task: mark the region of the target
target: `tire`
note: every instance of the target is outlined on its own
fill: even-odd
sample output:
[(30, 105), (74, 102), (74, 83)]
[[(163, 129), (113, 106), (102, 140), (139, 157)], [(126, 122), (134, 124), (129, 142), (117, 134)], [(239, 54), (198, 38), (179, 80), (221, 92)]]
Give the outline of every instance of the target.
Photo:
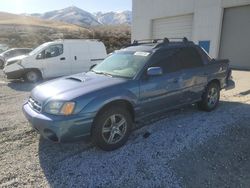
[(92, 134), (92, 141), (95, 145), (103, 150), (107, 151), (111, 151), (117, 149), (125, 144), (130, 134), (132, 126), (132, 120), (131, 115), (125, 108), (119, 107), (120, 106), (116, 107), (111, 106), (111, 107), (107, 109), (102, 111), (96, 118), (93, 125)]
[(35, 83), (39, 81), (41, 79), (41, 75), (39, 71), (33, 70), (30, 71), (25, 74), (25, 79), (29, 82)]
[(0, 60), (0, 69), (3, 69), (4, 68), (4, 64), (5, 64), (3, 60)]
[(220, 89), (219, 84), (215, 82), (211, 82), (206, 88), (202, 96), (202, 100), (199, 102), (198, 103), (198, 108), (202, 110), (210, 112), (211, 111), (215, 109), (218, 105), (220, 97)]

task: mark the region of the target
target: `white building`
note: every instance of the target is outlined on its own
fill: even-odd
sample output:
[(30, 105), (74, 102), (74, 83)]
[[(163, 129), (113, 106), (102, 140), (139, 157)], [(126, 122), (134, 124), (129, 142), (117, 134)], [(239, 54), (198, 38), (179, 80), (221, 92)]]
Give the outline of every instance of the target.
[(133, 12), (132, 35), (132, 40), (137, 39), (145, 39), (170, 37), (184, 37), (184, 36), (202, 46), (207, 50), (212, 57), (226, 58), (230, 59), (232, 67), (243, 69), (250, 69), (250, 0), (133, 0)]

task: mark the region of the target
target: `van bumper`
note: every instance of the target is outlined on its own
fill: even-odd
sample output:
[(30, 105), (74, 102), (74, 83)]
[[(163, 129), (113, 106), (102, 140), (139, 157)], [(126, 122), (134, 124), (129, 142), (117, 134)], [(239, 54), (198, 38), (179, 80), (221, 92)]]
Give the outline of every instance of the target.
[(71, 116), (64, 116), (46, 115), (39, 113), (35, 111), (30, 107), (28, 103), (25, 103), (22, 109), (25, 116), (28, 120), (33, 128), (45, 138), (51, 141), (56, 142), (69, 142), (82, 140), (90, 138), (91, 130), (91, 126), (93, 121), (94, 115), (93, 113), (89, 113)]

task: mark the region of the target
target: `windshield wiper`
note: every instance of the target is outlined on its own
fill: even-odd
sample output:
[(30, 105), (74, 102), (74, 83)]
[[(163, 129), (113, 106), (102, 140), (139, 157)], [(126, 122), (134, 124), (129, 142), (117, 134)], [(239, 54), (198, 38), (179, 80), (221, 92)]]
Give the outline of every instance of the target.
[(101, 74), (107, 76), (113, 77), (113, 75), (105, 72), (101, 72), (92, 70), (91, 71), (97, 74)]

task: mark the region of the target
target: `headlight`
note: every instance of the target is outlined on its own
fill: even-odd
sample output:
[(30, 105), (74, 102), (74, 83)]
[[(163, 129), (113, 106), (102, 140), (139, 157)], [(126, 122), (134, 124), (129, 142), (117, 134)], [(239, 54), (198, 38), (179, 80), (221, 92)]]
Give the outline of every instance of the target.
[(73, 113), (75, 106), (75, 102), (71, 102), (55, 101), (51, 101), (53, 102), (49, 102), (45, 107), (45, 112), (46, 112), (50, 114), (57, 115), (71, 115)]

